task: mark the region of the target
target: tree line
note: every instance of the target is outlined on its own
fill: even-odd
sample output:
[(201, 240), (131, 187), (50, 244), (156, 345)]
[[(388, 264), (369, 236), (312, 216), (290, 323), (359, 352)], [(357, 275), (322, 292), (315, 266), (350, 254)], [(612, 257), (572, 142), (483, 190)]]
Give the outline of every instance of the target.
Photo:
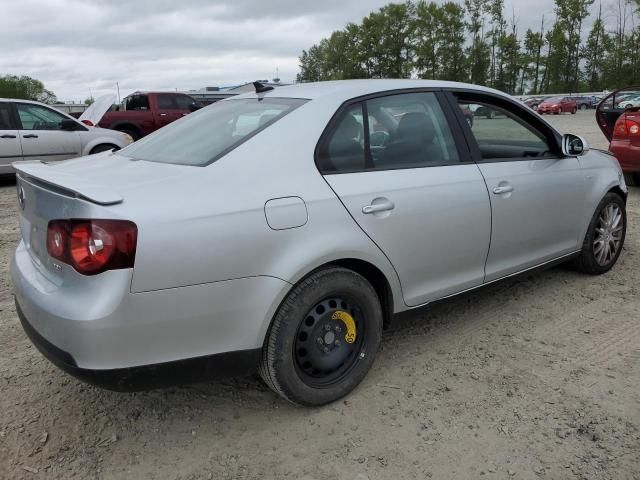
[[(640, 31), (634, 6), (627, 0), (613, 0), (605, 6), (605, 15), (602, 3), (595, 9), (594, 0), (555, 0), (553, 22), (541, 15), (538, 29), (528, 28), (524, 33), (519, 30), (515, 11), (508, 17), (503, 0), (465, 0), (462, 4), (449, 1), (438, 3), (419, 0), (399, 4), (391, 3), (363, 18), (359, 24), (350, 23), (302, 53), (300, 57), (300, 71), (296, 79), (300, 82), (360, 78), (415, 78), (459, 81), (488, 86), (513, 94), (538, 94), (563, 92), (602, 91), (640, 83)], [(586, 22), (593, 17), (593, 23), (587, 28)]]

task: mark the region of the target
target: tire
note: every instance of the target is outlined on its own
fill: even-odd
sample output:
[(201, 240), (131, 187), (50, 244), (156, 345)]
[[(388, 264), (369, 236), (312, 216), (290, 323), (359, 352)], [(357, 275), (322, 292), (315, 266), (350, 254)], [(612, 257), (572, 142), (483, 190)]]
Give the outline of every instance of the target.
[(90, 151), (90, 155), (112, 150), (118, 150), (118, 146), (111, 144), (100, 144), (95, 147)]
[(124, 128), (115, 128), (116, 130), (129, 135), (134, 140), (132, 141), (136, 141), (141, 138), (141, 134), (135, 129), (131, 128), (127, 128), (123, 127)]
[(571, 112), (571, 114), (576, 114), (577, 112), (577, 107), (574, 107)]
[[(367, 280), (356, 272), (339, 267), (327, 267), (312, 273), (295, 286), (278, 309), (266, 338), (259, 370), (261, 377), (270, 388), (287, 400), (295, 404), (310, 406), (323, 405), (337, 400), (352, 391), (366, 375), (373, 363), (381, 340), (383, 317), (379, 299), (376, 292)], [(345, 312), (351, 320), (341, 320)], [(349, 338), (351, 331), (355, 335)]]
[[(626, 234), (626, 210), (624, 200), (617, 194), (608, 192), (598, 205), (587, 230), (580, 255), (575, 262), (578, 269), (584, 273), (594, 275), (599, 275), (605, 273), (611, 269), (618, 259), (623, 247)], [(599, 238), (604, 238), (603, 242), (599, 243), (603, 248), (612, 247), (617, 239), (618, 243), (611, 255), (605, 254), (599, 254), (597, 244)], [(613, 227), (608, 227), (607, 222), (612, 211), (608, 209), (619, 212), (620, 216), (618, 223), (614, 223)], [(597, 231), (602, 228), (611, 235), (604, 236)], [(617, 218), (617, 213), (613, 219)]]
[(584, 111), (588, 110), (586, 109), (588, 108), (586, 104), (582, 104), (580, 107), (580, 110)]

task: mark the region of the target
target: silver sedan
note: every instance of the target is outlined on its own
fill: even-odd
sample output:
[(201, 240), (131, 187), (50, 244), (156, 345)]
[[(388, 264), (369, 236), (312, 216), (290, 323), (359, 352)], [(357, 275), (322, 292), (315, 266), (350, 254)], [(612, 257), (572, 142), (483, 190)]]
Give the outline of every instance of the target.
[[(22, 239), (11, 264), (19, 319), (33, 342), (54, 364), (90, 382), (120, 391), (258, 370), (267, 384), (286, 399), (306, 406), (332, 402), (354, 389), (373, 364), (383, 330), (397, 314), (537, 268), (571, 260), (583, 273), (603, 274), (615, 265), (625, 240), (627, 188), (617, 160), (607, 153), (588, 149), (583, 138), (559, 134), (537, 114), (501, 92), (466, 84), (426, 81), (384, 80), (331, 82), (272, 88), (256, 83), (256, 91), (208, 106), (117, 152), (52, 164), (37, 162), (15, 163)], [(486, 113), (469, 123), (467, 117), (480, 110)]]

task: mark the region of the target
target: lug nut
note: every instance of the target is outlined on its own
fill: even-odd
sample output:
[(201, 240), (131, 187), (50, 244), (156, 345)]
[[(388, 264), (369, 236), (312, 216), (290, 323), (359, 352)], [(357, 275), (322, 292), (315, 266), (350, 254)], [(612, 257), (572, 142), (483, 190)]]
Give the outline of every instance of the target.
[(320, 337), (317, 338), (317, 342), (318, 344), (322, 344), (324, 343), (322, 338)]
[(323, 353), (327, 353), (329, 352), (329, 348), (325, 346), (323, 350), (325, 352)]
[(339, 340), (335, 340), (334, 344), (337, 348), (338, 347), (340, 346), (340, 342)]
[(340, 326), (338, 324), (335, 328), (335, 331), (338, 333), (340, 333), (342, 330)]
[(325, 325), (325, 330), (328, 331), (332, 330), (331, 329), (331, 326), (328, 324)]

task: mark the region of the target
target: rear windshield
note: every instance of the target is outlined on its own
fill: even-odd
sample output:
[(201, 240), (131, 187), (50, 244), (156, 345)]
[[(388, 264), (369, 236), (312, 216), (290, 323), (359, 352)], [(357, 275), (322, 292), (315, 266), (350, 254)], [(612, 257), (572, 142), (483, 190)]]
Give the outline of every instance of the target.
[(562, 101), (562, 97), (553, 97), (551, 98), (545, 99), (545, 102), (550, 103), (558, 103)]
[(121, 150), (119, 154), (132, 159), (193, 166), (205, 166), (220, 158), (257, 133), (266, 128), (305, 102), (305, 99), (273, 98), (253, 99), (232, 99), (219, 102), (209, 106), (171, 124)]

